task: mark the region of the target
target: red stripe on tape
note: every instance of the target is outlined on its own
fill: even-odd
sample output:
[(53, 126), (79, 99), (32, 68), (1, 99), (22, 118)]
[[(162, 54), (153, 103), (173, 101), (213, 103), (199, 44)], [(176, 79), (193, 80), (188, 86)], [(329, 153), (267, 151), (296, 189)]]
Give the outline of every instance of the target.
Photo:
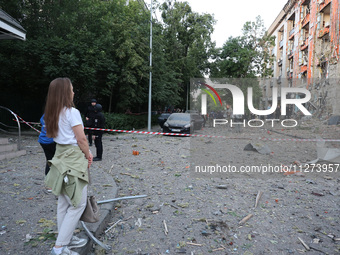
[[(234, 139), (238, 140), (242, 139), (246, 140), (250, 140), (253, 138), (244, 138), (230, 137), (222, 136), (206, 135), (194, 134), (172, 133), (156, 132), (142, 131), (128, 130), (110, 129), (94, 128), (84, 127), (84, 129), (99, 131), (115, 132), (122, 133), (142, 134), (161, 135), (175, 136), (196, 137), (218, 138), (229, 139)], [(340, 142), (340, 139), (295, 139), (289, 138), (285, 139), (281, 138), (270, 138), (260, 137), (259, 140), (270, 141), (285, 141), (306, 142), (317, 142), (321, 141), (330, 142)], [(41, 123), (33, 122), (27, 122), (20, 117), (21, 116), (16, 115), (21, 121), (39, 133), (41, 132), (29, 124), (39, 124)]]
[(40, 133), (42, 132), (38, 130), (32, 126), (27, 122), (21, 118), (21, 117), (16, 114), (17, 117), (22, 120), (22, 122), (29, 126), (30, 127), (34, 130), (38, 132), (39, 133)]

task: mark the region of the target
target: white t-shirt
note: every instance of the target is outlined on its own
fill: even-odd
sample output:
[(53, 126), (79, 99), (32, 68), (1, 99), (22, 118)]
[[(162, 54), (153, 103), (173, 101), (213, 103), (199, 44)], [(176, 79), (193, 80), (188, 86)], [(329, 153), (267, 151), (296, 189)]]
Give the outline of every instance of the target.
[(55, 142), (59, 144), (66, 144), (73, 145), (77, 146), (77, 141), (74, 133), (72, 127), (79, 125), (83, 127), (83, 123), (79, 110), (76, 109), (72, 107), (73, 108), (67, 108), (65, 107), (61, 112), (59, 118), (59, 125), (58, 123), (59, 130), (57, 135), (54, 139)]

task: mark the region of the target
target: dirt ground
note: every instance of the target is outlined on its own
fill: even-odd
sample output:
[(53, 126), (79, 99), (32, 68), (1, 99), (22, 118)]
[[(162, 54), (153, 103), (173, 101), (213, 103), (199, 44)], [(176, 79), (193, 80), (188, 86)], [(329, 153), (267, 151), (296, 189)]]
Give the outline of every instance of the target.
[[(284, 171), (262, 174), (223, 173), (218, 175), (208, 173), (195, 173), (194, 164), (205, 165), (229, 165), (237, 167), (259, 165), (300, 167), (303, 163), (312, 161), (318, 157), (316, 146), (316, 142), (287, 140), (303, 138), (318, 138), (339, 139), (339, 126), (330, 126), (314, 121), (307, 121), (294, 128), (270, 127), (256, 128), (242, 128), (240, 133), (231, 127), (206, 128), (195, 133), (199, 135), (223, 135), (227, 137), (180, 137), (153, 135), (124, 135), (105, 141), (105, 157), (111, 157), (101, 163), (108, 172), (113, 175), (119, 188), (118, 196), (137, 195), (147, 194), (147, 198), (118, 202), (111, 224), (100, 239), (113, 247), (109, 253), (96, 246), (95, 254), (246, 254), (340, 254), (339, 202), (340, 198), (339, 181), (339, 164), (331, 165), (321, 161), (319, 170), (310, 166), (296, 172), (283, 168)], [(244, 151), (248, 143), (255, 145), (266, 146), (270, 150), (269, 154), (262, 154), (257, 151)], [(326, 145), (339, 148), (339, 142), (333, 142)], [(133, 150), (138, 151), (140, 155), (132, 155)]]
[[(207, 127), (194, 134), (200, 135), (224, 137), (178, 137), (158, 135), (131, 134), (105, 135), (103, 140), (104, 146), (103, 161), (95, 162), (91, 171), (103, 171), (114, 178), (118, 187), (118, 196), (139, 195), (147, 195), (146, 198), (122, 201), (117, 204), (111, 221), (100, 240), (113, 248), (107, 252), (95, 245), (92, 254), (148, 254), (152, 255), (181, 254), (243, 254), (340, 254), (340, 245), (339, 204), (340, 198), (339, 181), (340, 166), (335, 172), (336, 164), (319, 163), (326, 168), (324, 172), (310, 167), (301, 172), (288, 170), (271, 173), (195, 173), (195, 165), (232, 166), (237, 169), (248, 166), (297, 167), (318, 157), (316, 142), (286, 140), (301, 138), (317, 138), (339, 139), (340, 126), (328, 126), (316, 121), (305, 121), (295, 128), (267, 127), (253, 129), (245, 128), (239, 133), (233, 128), (223, 127), (211, 128)], [(53, 236), (43, 231), (48, 228), (55, 229), (56, 201), (54, 196), (45, 192), (43, 185), (44, 155), (35, 137), (24, 137), (23, 142), (28, 152), (26, 156), (0, 163), (0, 185), (4, 187), (1, 191), (1, 211), (0, 254), (46, 254), (53, 243)], [(104, 178), (95, 182), (94, 188), (98, 199), (102, 199), (101, 190), (108, 184)], [(243, 149), (249, 144), (269, 150), (269, 154), (262, 154), (257, 151)], [(333, 142), (326, 145), (339, 148), (339, 142)], [(49, 206), (39, 206), (47, 201)], [(140, 155), (133, 155), (133, 151), (138, 151)], [(15, 204), (26, 205), (21, 208)]]
[[(16, 158), (0, 161), (0, 222), (1, 226), (0, 235), (0, 255), (9, 254), (16, 255), (20, 254), (33, 255), (48, 254), (54, 244), (57, 228), (56, 221), (57, 197), (51, 193), (47, 192), (44, 182), (45, 157), (42, 149), (37, 141), (38, 137), (38, 133), (30, 133), (32, 134), (22, 136), (21, 148), (27, 151), (26, 155)], [(91, 179), (92, 183), (89, 188), (90, 194), (95, 194), (98, 200), (104, 200), (114, 197), (115, 193), (111, 194), (113, 189), (115, 189), (115, 183), (111, 176), (103, 171), (99, 165), (93, 165)], [(76, 231), (78, 236), (86, 235), (82, 230), (80, 223)], [(13, 142), (18, 138), (10, 136), (8, 141)], [(94, 147), (90, 148), (94, 153)], [(90, 229), (92, 225), (87, 225)]]

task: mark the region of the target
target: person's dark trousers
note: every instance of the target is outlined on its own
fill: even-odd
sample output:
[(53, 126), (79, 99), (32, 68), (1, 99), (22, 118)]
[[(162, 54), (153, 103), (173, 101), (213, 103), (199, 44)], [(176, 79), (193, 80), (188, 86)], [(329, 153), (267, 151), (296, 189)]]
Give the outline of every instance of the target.
[(45, 175), (47, 175), (50, 169), (50, 167), (47, 162), (47, 161), (52, 159), (55, 153), (56, 147), (56, 143), (54, 142), (50, 144), (44, 144), (40, 143), (40, 144), (43, 149), (46, 159)]
[(92, 139), (93, 131), (92, 130), (88, 130), (88, 141), (90, 146), (92, 146)]
[(96, 157), (100, 159), (102, 159), (103, 150), (102, 139), (102, 134), (98, 134), (95, 136), (95, 140), (94, 140), (96, 148)]

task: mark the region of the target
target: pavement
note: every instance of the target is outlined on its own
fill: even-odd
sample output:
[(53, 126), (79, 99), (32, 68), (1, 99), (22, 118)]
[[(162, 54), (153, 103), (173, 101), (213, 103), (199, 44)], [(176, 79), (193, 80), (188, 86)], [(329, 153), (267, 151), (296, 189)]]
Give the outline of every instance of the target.
[[(28, 255), (47, 254), (52, 248), (54, 241), (49, 234), (57, 231), (56, 221), (57, 209), (57, 197), (47, 191), (44, 184), (45, 155), (38, 141), (38, 133), (33, 130), (22, 132), (21, 143), (21, 149), (26, 151), (26, 154), (15, 158), (0, 160), (0, 227), (0, 254), (24, 254)], [(102, 161), (93, 162), (90, 169), (91, 183), (88, 194), (96, 196), (97, 201), (101, 201), (116, 198), (118, 190), (115, 180), (114, 172), (112, 169), (114, 163), (120, 156), (116, 151), (116, 136), (103, 136), (104, 149), (104, 156)], [(96, 223), (85, 223), (87, 227), (94, 236), (99, 239), (109, 225), (115, 211), (115, 202), (99, 204), (100, 210), (100, 220)], [(86, 246), (75, 250), (82, 255), (90, 255), (94, 242), (89, 237), (89, 241)], [(1, 137), (8, 139), (9, 143), (16, 144), (17, 139), (17, 135), (7, 135), (1, 134)], [(77, 236), (84, 237), (88, 237), (80, 222), (77, 229)], [(96, 155), (96, 149), (94, 145), (90, 149), (95, 157)], [(159, 126), (154, 126), (151, 131), (159, 131)]]
[[(94, 162), (91, 168), (91, 183), (89, 187), (88, 195), (95, 195), (98, 202), (99, 201), (106, 200), (115, 198), (117, 195), (117, 187), (115, 182), (113, 176), (108, 173), (105, 168), (99, 166), (100, 162)], [(98, 240), (101, 234), (103, 234), (109, 223), (112, 217), (114, 211), (115, 203), (113, 202), (98, 205), (100, 209), (100, 220), (95, 223), (85, 223), (86, 227)], [(78, 249), (73, 249), (81, 255), (86, 255), (90, 254), (93, 246), (94, 242), (90, 237), (89, 241), (86, 246)], [(81, 230), (80, 236), (88, 236), (81, 224), (78, 225)], [(95, 156), (95, 147), (89, 147)]]
[[(1, 213), (0, 218), (1, 229), (0, 236), (0, 254), (48, 254), (54, 241), (50, 239), (41, 241), (44, 236), (45, 229), (50, 229), (50, 231), (57, 231), (56, 221), (57, 209), (57, 197), (46, 190), (44, 183), (45, 156), (41, 147), (37, 141), (39, 134), (23, 134), (22, 139), (22, 148), (27, 151), (26, 155), (11, 159), (0, 160), (0, 209)], [(109, 200), (117, 197), (117, 186), (113, 176), (110, 172), (111, 162), (109, 158), (101, 160), (93, 163), (90, 170), (91, 183), (88, 190), (88, 195), (95, 195), (97, 201)], [(108, 226), (113, 214), (115, 202), (99, 204), (100, 210), (100, 220), (96, 223), (85, 223), (87, 227), (96, 238), (100, 237)], [(75, 250), (82, 255), (86, 255), (91, 254), (91, 249), (94, 241), (90, 239), (86, 246)], [(87, 235), (80, 222), (79, 223), (76, 236), (86, 237)], [(10, 142), (15, 142), (16, 137), (7, 136)], [(89, 147), (95, 157), (95, 146)]]

